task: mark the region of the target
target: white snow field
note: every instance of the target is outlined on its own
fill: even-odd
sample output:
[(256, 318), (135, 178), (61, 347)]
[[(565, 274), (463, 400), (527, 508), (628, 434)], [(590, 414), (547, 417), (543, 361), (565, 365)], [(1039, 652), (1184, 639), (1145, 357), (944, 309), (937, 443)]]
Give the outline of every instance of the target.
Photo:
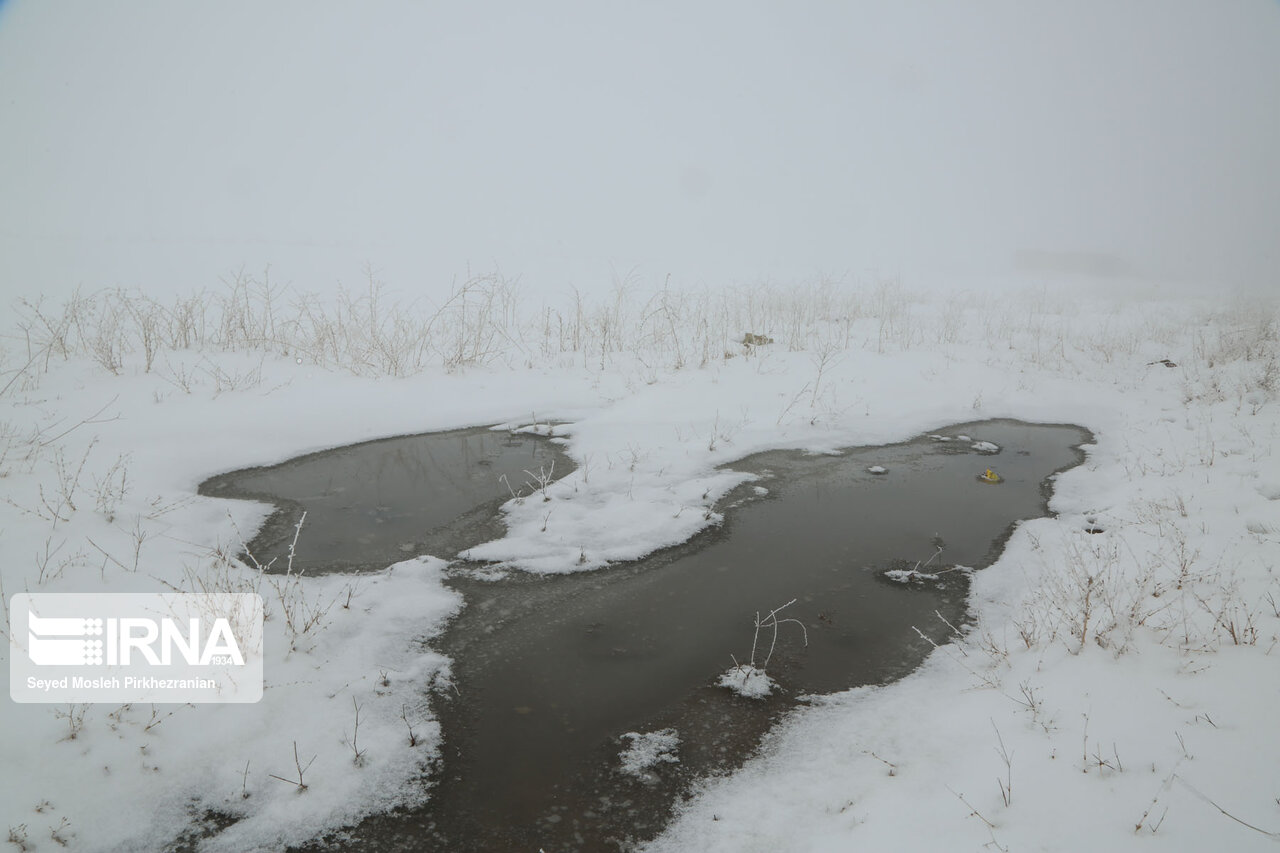
[[(1280, 574), (1280, 329), (1275, 302), (1229, 297), (1173, 301), (1042, 280), (1000, 296), (917, 293), (897, 281), (836, 282), (730, 290), (622, 290), (600, 302), (524, 303), (515, 287), (495, 278), (473, 281), (442, 305), (380, 303), (378, 290), (329, 303), (246, 278), (222, 292), (156, 299), (115, 290), (14, 306), (0, 361), (0, 578), (4, 593), (59, 591), (257, 590), (268, 603), (266, 692), (260, 705), (56, 706), (0, 702), (0, 831), (12, 850), (142, 850), (198, 837), (211, 812), (237, 821), (198, 842), (202, 850), (273, 850), (426, 794), (416, 782), (440, 747), (430, 691), (448, 688), (449, 662), (430, 650), (431, 638), (462, 603), (441, 584), (441, 559), (408, 560), (372, 576), (264, 577), (234, 557), (268, 508), (194, 494), (207, 475), (374, 437), (484, 424), (519, 428), (552, 422), (578, 469), (546, 489), (549, 500), (506, 503), (507, 536), (472, 553), (514, 572), (602, 571), (719, 522), (713, 502), (743, 478), (715, 467), (765, 448), (822, 450), (895, 441), (988, 417), (1081, 424), (1096, 435), (1085, 463), (1055, 479), (1051, 517), (1020, 524), (997, 563), (973, 575), (974, 624), (899, 683), (812, 699), (785, 722), (738, 774), (705, 783), (648, 851), (991, 850), (1273, 850), (1280, 837)], [(745, 332), (774, 342), (743, 346)]]

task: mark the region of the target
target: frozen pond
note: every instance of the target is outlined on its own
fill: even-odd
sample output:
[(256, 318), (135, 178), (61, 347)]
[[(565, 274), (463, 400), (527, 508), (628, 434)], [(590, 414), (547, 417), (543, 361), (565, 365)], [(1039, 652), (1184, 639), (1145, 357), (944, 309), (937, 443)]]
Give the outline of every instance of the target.
[(449, 557), (465, 547), (503, 535), (497, 508), (512, 496), (509, 489), (529, 491), (526, 481), (545, 472), (558, 478), (572, 470), (574, 464), (546, 439), (527, 434), (477, 428), (376, 440), (306, 455), (273, 466), (240, 470), (211, 478), (201, 485), (199, 493), (215, 497), (253, 499), (278, 507), (247, 547), (253, 558), (275, 571), (284, 571), (298, 520), (307, 512), (303, 533), (298, 537), (293, 569), (313, 574), (319, 571), (379, 570), (415, 555), (430, 554)]
[[(450, 582), (463, 593), (468, 604), (435, 644), (455, 660), (457, 692), (434, 698), (445, 734), (443, 761), (433, 776), (433, 800), (422, 810), (373, 817), (344, 834), (339, 849), (610, 850), (656, 834), (690, 781), (740, 765), (776, 719), (812, 695), (894, 680), (918, 665), (933, 641), (942, 642), (965, 618), (968, 572), (991, 564), (1016, 521), (1045, 514), (1052, 474), (1079, 463), (1089, 433), (1076, 427), (989, 421), (954, 426), (909, 442), (822, 456), (777, 451), (746, 458), (728, 466), (761, 476), (724, 499), (725, 525), (643, 560), (595, 573), (547, 578), (514, 575), (497, 583), (473, 577), (473, 567), (458, 563)], [(794, 600), (785, 612), (807, 628), (784, 623), (768, 671), (780, 688), (764, 700), (745, 699), (714, 683), (733, 663), (750, 659), (755, 614)], [(405, 477), (377, 453), (378, 471), (359, 471), (346, 449), (332, 452), (343, 473), (323, 478), (323, 454), (307, 458), (309, 490), (295, 487), (286, 496), (312, 512), (307, 494), (325, 495), (324, 483), (361, 482), (363, 494), (378, 496), (379, 516), (406, 513), (377, 483), (379, 476)], [(635, 774), (623, 773), (619, 758), (627, 733), (675, 729), (680, 740), (674, 758)], [(470, 545), (466, 531), (492, 533), (475, 526), (474, 511), (446, 485), (433, 489), (472, 521), (460, 526), (439, 520), (450, 555)], [(533, 446), (510, 447), (521, 471), (550, 463), (555, 448), (523, 435)], [(925, 570), (937, 579), (895, 582), (885, 572), (909, 570), (933, 557)], [(407, 443), (396, 452), (431, 459), (460, 483), (472, 478), (438, 460), (443, 451), (409, 452)], [(250, 487), (258, 498), (271, 494), (274, 482), (265, 468)], [(416, 513), (428, 500), (407, 485), (394, 486)], [(370, 553), (343, 545), (353, 565), (371, 566)], [(332, 512), (366, 516), (372, 507), (347, 502)], [(979, 476), (990, 467), (1002, 478), (996, 485)], [(423, 536), (398, 533), (396, 537), (425, 543)], [(394, 440), (434, 442), (439, 435)], [(380, 550), (379, 561), (403, 558)], [(479, 505), (492, 515), (493, 498)]]

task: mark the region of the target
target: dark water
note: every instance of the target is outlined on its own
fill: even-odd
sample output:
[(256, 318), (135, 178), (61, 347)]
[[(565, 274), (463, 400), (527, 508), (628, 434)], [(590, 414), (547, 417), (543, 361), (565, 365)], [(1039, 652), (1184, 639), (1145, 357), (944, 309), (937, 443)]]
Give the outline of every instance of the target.
[[(476, 578), (460, 563), (451, 580), (468, 604), (435, 644), (454, 659), (457, 690), (434, 698), (446, 734), (442, 761), (426, 784), (435, 787), (427, 807), (375, 817), (315, 845), (317, 849), (590, 851), (624, 849), (657, 833), (691, 780), (739, 766), (776, 720), (810, 695), (889, 681), (908, 673), (930, 649), (916, 629), (940, 643), (965, 619), (968, 576), (955, 565), (979, 569), (993, 561), (1015, 521), (1045, 514), (1050, 475), (1080, 462), (1088, 434), (1077, 428), (1002, 421), (959, 425), (943, 431), (1001, 445), (995, 456), (972, 450), (972, 441), (920, 439), (893, 446), (853, 449), (834, 457), (772, 451), (731, 465), (761, 476), (724, 500), (725, 525), (637, 563), (590, 574), (549, 578), (514, 576), (497, 583)], [(781, 689), (766, 700), (744, 699), (713, 683), (733, 662), (751, 658), (754, 616), (794, 599), (785, 613), (806, 625), (808, 646), (796, 624), (783, 624), (769, 671)], [(642, 780), (619, 772), (622, 733), (673, 727), (680, 733), (679, 764), (660, 764)], [(938, 581), (903, 585), (884, 578), (886, 569), (909, 568), (931, 556), (943, 548), (928, 570), (944, 569)], [(1004, 478), (996, 486), (977, 479), (988, 464)], [(866, 471), (873, 464), (889, 469), (881, 476)], [(757, 663), (773, 634), (765, 632)]]
[(305, 524), (298, 538), (292, 569), (307, 572), (375, 570), (423, 553), (449, 557), (466, 547), (503, 535), (497, 508), (515, 492), (529, 494), (543, 472), (558, 478), (572, 470), (573, 464), (554, 444), (538, 436), (479, 428), (370, 441), (299, 457), (274, 466), (237, 471), (211, 478), (200, 486), (199, 494), (227, 498), (246, 498), (274, 504), (278, 507), (246, 548), (253, 558), (275, 571), (284, 571), (298, 521), (306, 510)]

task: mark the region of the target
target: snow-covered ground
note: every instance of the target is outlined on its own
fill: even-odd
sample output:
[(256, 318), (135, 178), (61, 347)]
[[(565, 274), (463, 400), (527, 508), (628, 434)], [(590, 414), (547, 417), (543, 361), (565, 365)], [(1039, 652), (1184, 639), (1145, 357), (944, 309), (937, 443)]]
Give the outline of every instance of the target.
[(739, 774), (708, 783), (650, 850), (1047, 849), (1273, 849), (1280, 832), (1280, 682), (1275, 647), (1280, 634), (1280, 329), (1274, 304), (1225, 297), (1203, 300), (1110, 295), (1076, 282), (1036, 280), (1003, 295), (915, 293), (895, 282), (618, 293), (603, 301), (527, 305), (501, 280), (484, 279), (439, 306), (376, 305), (373, 297), (301, 300), (248, 279), (222, 293), (153, 302), (143, 294), (100, 293), (65, 304), (18, 305), (0, 360), (0, 579), (5, 597), (24, 591), (258, 590), (268, 603), (266, 693), (259, 705), (64, 707), (0, 702), (0, 829), (12, 849), (148, 850), (192, 834), (210, 811), (239, 820), (202, 843), (207, 850), (273, 849), (424, 795), (413, 783), (441, 745), (430, 697), (449, 683), (449, 661), (430, 651), (430, 638), (462, 603), (442, 585), (440, 559), (409, 560), (374, 576), (262, 577), (234, 558), (267, 508), (196, 496), (196, 484), (213, 473), (379, 436), (483, 424), (556, 424), (578, 469), (546, 490), (550, 500), (507, 503), (508, 537), (475, 549), (473, 556), (537, 573), (594, 570), (680, 540), (719, 519), (711, 505), (741, 479), (715, 467), (755, 451), (786, 446), (819, 450), (900, 440), (958, 422), (993, 417), (1082, 424), (1097, 436), (1086, 463), (1056, 479), (1051, 517), (1021, 524), (997, 563), (973, 576), (974, 625), (900, 683), (817, 699), (791, 718)]

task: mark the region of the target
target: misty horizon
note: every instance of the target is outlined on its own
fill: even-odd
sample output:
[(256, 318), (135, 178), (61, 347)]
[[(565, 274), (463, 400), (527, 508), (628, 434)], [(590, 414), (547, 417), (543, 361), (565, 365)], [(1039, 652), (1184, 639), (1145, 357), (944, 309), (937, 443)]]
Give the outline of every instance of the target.
[(263, 271), (309, 290), (359, 282), (366, 264), (393, 288), (437, 293), (470, 274), (500, 270), (539, 292), (606, 286), (614, 279), (716, 285), (834, 275), (972, 276), (1049, 273), (1273, 287), (1280, 217), (1280, 6), (1273, 2), (930, 5), (926, 3), (608, 7), (570, 4), (501, 7), (236, 3), (197, 8), (144, 3), (48, 5), (12, 0), (0, 6), (0, 98), (9, 131), (0, 138), (0, 242), (7, 297), (117, 286), (183, 291), (214, 285), (232, 270)]

